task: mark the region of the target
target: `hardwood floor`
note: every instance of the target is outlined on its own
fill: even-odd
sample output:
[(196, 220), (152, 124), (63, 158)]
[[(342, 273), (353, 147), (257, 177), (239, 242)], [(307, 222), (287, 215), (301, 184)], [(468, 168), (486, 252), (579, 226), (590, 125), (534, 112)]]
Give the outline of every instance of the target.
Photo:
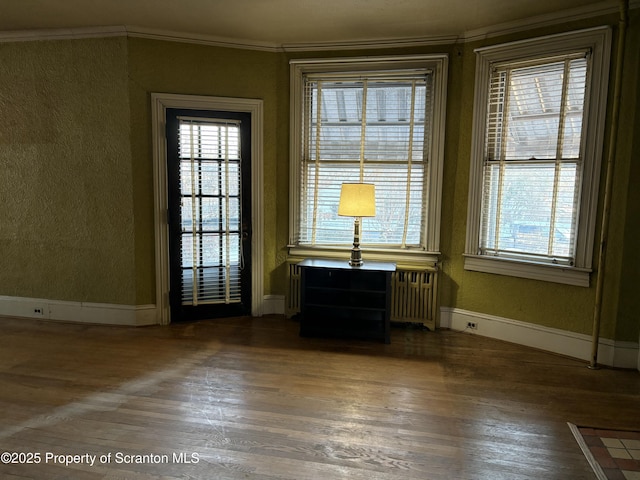
[[(257, 319), (239, 318), (144, 328), (92, 326), (0, 318), (0, 452), (22, 452), (10, 461), (40, 460), (31, 464), (0, 463), (1, 479), (363, 479), (504, 480), (595, 479), (566, 422), (583, 426), (640, 429), (640, 372), (605, 369), (590, 371), (583, 362), (477, 336), (451, 331), (430, 332), (403, 328), (392, 328), (392, 344), (334, 339), (299, 338), (297, 322), (273, 316)], [(65, 465), (66, 458), (53, 455), (78, 455)]]

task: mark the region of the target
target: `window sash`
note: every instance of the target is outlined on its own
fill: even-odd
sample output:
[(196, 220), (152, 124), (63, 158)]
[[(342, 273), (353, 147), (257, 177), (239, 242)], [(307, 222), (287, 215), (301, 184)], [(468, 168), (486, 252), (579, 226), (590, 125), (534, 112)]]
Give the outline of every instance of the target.
[(480, 254), (555, 264), (574, 265), (584, 150), (583, 123), (588, 71), (588, 56), (584, 53), (578, 56), (571, 54), (563, 58), (545, 59), (518, 65), (503, 64), (492, 69), (489, 84), (484, 156), (480, 237)]
[(353, 219), (337, 216), (337, 209), (342, 182), (366, 182), (376, 184), (376, 217), (362, 219), (361, 243), (373, 246), (407, 248), (425, 246), (424, 238), (428, 192), (428, 140), (430, 136), (433, 99), (431, 72), (400, 72), (376, 73), (369, 76), (364, 71), (353, 74), (308, 75), (304, 77), (304, 91), (299, 216), (296, 243), (302, 246), (338, 246), (350, 244), (353, 240)]

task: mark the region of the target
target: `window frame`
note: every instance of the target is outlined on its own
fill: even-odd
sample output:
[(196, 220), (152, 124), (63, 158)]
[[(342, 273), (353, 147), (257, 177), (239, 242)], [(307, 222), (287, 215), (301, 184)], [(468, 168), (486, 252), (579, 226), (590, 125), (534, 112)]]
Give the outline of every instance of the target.
[[(604, 141), (611, 43), (611, 29), (606, 26), (475, 49), (476, 65), (469, 189), (469, 197), (466, 241), (463, 267), (467, 270), (513, 276), (586, 287), (590, 285), (596, 224), (600, 174)], [(585, 98), (585, 120), (583, 124), (583, 156), (584, 160), (577, 221), (575, 260), (574, 265), (558, 265), (521, 259), (498, 257), (480, 254), (481, 213), (483, 192), (483, 173), (485, 138), (487, 122), (488, 95), (491, 67), (495, 63), (514, 63), (566, 54), (581, 50), (589, 51), (591, 56), (591, 72), (587, 82), (587, 94)]]
[(433, 71), (433, 88), (434, 92), (433, 115), (431, 129), (432, 135), (428, 153), (428, 184), (426, 213), (427, 217), (422, 235), (424, 242), (423, 248), (393, 248), (365, 247), (367, 258), (374, 260), (393, 261), (400, 264), (417, 266), (421, 265), (430, 266), (438, 263), (440, 252), (440, 228), (445, 125), (448, 61), (448, 54), (421, 55), (306, 59), (295, 59), (290, 61), (290, 160), (289, 183), (289, 255), (297, 257), (321, 257), (340, 258), (345, 256), (345, 247), (327, 246), (302, 246), (296, 244), (297, 231), (299, 224), (301, 190), (299, 181), (302, 167), (302, 132), (304, 100), (304, 75), (309, 74), (348, 72), (373, 72), (415, 69), (428, 69)]

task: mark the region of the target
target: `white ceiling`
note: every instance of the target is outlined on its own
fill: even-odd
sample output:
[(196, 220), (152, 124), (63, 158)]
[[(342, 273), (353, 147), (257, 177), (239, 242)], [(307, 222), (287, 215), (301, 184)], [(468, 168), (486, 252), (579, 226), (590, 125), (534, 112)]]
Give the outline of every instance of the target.
[(615, 10), (619, 2), (615, 0), (88, 0), (0, 0), (0, 32), (46, 29), (77, 29), (102, 26), (122, 26), (137, 32), (175, 32), (187, 37), (204, 37), (235, 42), (276, 47), (291, 45), (362, 42), (380, 40), (429, 39), (477, 36), (530, 23), (541, 24), (557, 22), (566, 17), (581, 17)]

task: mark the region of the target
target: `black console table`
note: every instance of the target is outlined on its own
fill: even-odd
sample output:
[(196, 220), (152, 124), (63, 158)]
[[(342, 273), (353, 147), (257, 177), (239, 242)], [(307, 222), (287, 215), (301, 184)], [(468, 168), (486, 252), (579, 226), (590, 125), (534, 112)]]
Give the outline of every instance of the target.
[(301, 303), (300, 336), (334, 336), (375, 339), (390, 343), (391, 276), (397, 267), (393, 263), (373, 262), (366, 262), (361, 266), (352, 268), (346, 260), (307, 259), (298, 264), (301, 269)]

